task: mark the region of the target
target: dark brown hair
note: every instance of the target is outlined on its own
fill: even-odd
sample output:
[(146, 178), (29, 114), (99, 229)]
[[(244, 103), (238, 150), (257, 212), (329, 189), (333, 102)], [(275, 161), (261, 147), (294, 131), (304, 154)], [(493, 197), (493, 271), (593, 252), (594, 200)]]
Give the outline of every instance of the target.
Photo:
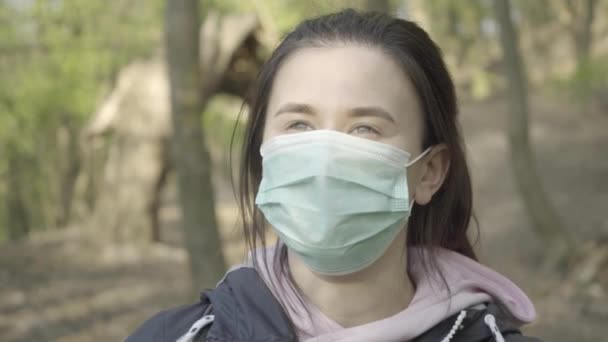
[[(443, 247), (476, 260), (472, 246), (467, 237), (467, 231), (472, 213), (472, 194), (471, 181), (464, 154), (463, 141), (457, 121), (458, 110), (454, 86), (439, 49), (426, 32), (413, 22), (378, 13), (364, 13), (349, 9), (337, 13), (306, 20), (287, 35), (261, 69), (252, 99), (244, 135), (241, 159), (238, 195), (246, 241), (251, 250), (265, 246), (265, 227), (262, 215), (253, 203), (262, 177), (262, 159), (259, 152), (262, 141), (268, 103), (274, 79), (284, 60), (296, 50), (312, 46), (329, 46), (348, 43), (361, 44), (382, 50), (399, 64), (414, 86), (424, 116), (423, 149), (438, 144), (446, 144), (450, 158), (450, 167), (444, 183), (426, 206), (415, 206), (408, 222), (407, 241), (408, 246)], [(275, 255), (279, 271), (290, 273), (286, 266), (286, 252), (284, 248)], [(425, 265), (435, 267), (436, 263), (433, 254), (429, 252)]]

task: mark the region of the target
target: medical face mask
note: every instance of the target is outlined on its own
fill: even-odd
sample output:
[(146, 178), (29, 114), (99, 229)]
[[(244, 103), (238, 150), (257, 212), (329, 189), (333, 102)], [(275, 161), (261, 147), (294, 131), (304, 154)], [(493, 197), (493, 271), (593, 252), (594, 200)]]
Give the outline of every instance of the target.
[(392, 146), (330, 130), (317, 130), (301, 133), (282, 135), (271, 139), (260, 148), (263, 159), (263, 175), (255, 202), (280, 238), (292, 252), (297, 254), (310, 269), (318, 273), (332, 275), (349, 274), (365, 268), (381, 257), (406, 223), (414, 202), (409, 198), (406, 168), (428, 153), (428, 149), (411, 162), (409, 153)]

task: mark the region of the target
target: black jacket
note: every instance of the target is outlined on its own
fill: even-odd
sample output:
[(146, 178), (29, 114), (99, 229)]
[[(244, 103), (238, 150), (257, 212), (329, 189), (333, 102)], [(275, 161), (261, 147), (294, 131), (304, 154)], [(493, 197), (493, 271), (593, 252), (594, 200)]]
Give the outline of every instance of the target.
[[(175, 341), (190, 330), (195, 322), (212, 314), (214, 318), (212, 323), (199, 330), (191, 331), (195, 338), (191, 341), (228, 342), (276, 342), (297, 341), (296, 335), (283, 309), (254, 269), (250, 268), (242, 268), (229, 273), (221, 284), (215, 289), (203, 292), (199, 302), (195, 304), (161, 312), (143, 323), (126, 341), (131, 342), (156, 342)], [(537, 338), (523, 337), (517, 327), (508, 322), (496, 305), (490, 304), (482, 309), (468, 309), (465, 317), (450, 342), (484, 342), (497, 341), (484, 319), (487, 314), (492, 314), (495, 318), (502, 335), (507, 342), (539, 342)], [(458, 314), (444, 320), (422, 335), (416, 338), (413, 342), (440, 342), (453, 328)]]

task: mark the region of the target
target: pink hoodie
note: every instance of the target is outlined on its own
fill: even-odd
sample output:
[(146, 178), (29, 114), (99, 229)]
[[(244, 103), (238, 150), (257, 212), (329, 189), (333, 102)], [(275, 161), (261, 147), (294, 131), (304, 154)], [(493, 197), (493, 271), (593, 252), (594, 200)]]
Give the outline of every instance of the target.
[[(415, 338), (445, 319), (465, 309), (490, 301), (497, 303), (519, 323), (528, 323), (535, 319), (535, 309), (529, 298), (513, 283), (504, 276), (466, 257), (451, 251), (442, 249), (437, 253), (438, 263), (451, 289), (451, 298), (439, 276), (426, 276), (416, 251), (410, 251), (411, 274), (416, 284), (416, 291), (410, 305), (402, 311), (388, 318), (349, 328), (345, 328), (327, 317), (315, 306), (304, 299), (305, 308), (301, 305), (284, 305), (298, 332), (299, 340), (310, 342), (343, 341), (406, 341)], [(260, 274), (278, 300), (283, 303), (300, 303), (296, 295), (287, 284), (287, 279), (280, 279), (281, 286), (272, 286), (279, 283), (276, 273), (267, 271), (273, 269), (272, 264), (275, 248), (268, 248), (266, 255), (268, 262), (268, 270), (261, 266)]]

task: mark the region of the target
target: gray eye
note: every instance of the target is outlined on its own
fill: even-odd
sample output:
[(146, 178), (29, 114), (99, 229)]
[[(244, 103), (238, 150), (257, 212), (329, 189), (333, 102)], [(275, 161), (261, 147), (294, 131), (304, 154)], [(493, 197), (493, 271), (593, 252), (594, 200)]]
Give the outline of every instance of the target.
[(372, 135), (378, 135), (379, 133), (377, 130), (367, 125), (361, 125), (356, 127), (352, 130), (352, 134), (359, 135), (367, 136)]
[(301, 121), (297, 121), (292, 123), (286, 128), (289, 130), (299, 130), (297, 131), (311, 130), (312, 128), (308, 123)]

